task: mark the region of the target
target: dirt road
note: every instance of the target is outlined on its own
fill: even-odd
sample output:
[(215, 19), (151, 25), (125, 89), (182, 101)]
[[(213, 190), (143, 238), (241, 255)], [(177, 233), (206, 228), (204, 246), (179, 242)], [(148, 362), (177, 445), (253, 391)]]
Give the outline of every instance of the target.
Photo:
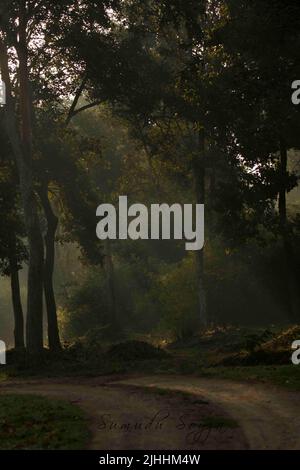
[(256, 384), (238, 383), (225, 380), (209, 379), (190, 377), (178, 377), (172, 376), (168, 377), (156, 376), (125, 381), (129, 384), (136, 384), (149, 387), (153, 386), (171, 389), (182, 390), (197, 395), (205, 396), (209, 400), (219, 405), (230, 415), (239, 422), (251, 449), (300, 449), (300, 414), (299, 410), (300, 392), (290, 392)]
[[(96, 379), (34, 380), (0, 384), (0, 393), (16, 393), (37, 394), (54, 398), (66, 399), (82, 407), (87, 413), (92, 434), (90, 449), (247, 449), (300, 449), (300, 426), (299, 405), (300, 393), (288, 392), (254, 384), (237, 383), (229, 381), (181, 376), (154, 376), (121, 379), (102, 378)], [(161, 389), (187, 392), (192, 395), (188, 398), (181, 393), (162, 393)], [(238, 429), (227, 425), (231, 417), (240, 424)], [(220, 426), (211, 426), (212, 417), (221, 420)], [(202, 426), (203, 420), (208, 423), (206, 427)]]

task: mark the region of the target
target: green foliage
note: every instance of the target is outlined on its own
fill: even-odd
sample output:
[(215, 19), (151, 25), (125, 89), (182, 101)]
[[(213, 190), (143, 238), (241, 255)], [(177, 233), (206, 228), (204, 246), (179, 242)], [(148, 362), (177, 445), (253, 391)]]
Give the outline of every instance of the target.
[(77, 407), (64, 401), (56, 400), (52, 400), (38, 396), (24, 395), (1, 395), (0, 400), (0, 450), (76, 450), (85, 448), (89, 437), (86, 418), (81, 410)]
[(169, 330), (174, 338), (179, 339), (191, 336), (195, 331), (199, 325), (197, 318), (197, 292), (196, 269), (194, 260), (192, 256), (188, 256), (181, 262), (176, 265), (164, 267), (155, 281), (155, 290), (159, 303), (162, 317), (161, 322), (161, 328), (165, 331)]
[(236, 421), (231, 418), (222, 416), (210, 416), (203, 418), (201, 421), (201, 426), (205, 427), (206, 428), (217, 429), (221, 429), (226, 428), (231, 429), (239, 427), (239, 425)]
[(300, 391), (300, 368), (292, 365), (280, 365), (264, 366), (258, 365), (260, 366), (246, 367), (217, 367), (199, 370), (199, 375), (206, 377), (215, 377), (232, 380), (258, 383), (257, 382), (279, 386), (295, 391)]
[(251, 352), (252, 352), (259, 347), (269, 339), (273, 336), (272, 332), (268, 331), (270, 330), (266, 330), (259, 334), (248, 334), (245, 338), (244, 345), (245, 349)]
[[(69, 348), (69, 355), (84, 361), (102, 357), (102, 343), (130, 334), (156, 332), (165, 338), (184, 340), (197, 332), (199, 325), (197, 266), (194, 257), (186, 254), (181, 243), (129, 242), (110, 244), (112, 272), (104, 265), (109, 255), (95, 237), (96, 207), (101, 202), (115, 202), (119, 194), (128, 194), (131, 202), (196, 202), (201, 191), (206, 204), (206, 239), (203, 274), (210, 323), (254, 325), (285, 321), (291, 310), (291, 278), (299, 286), (299, 218), (297, 214), (299, 195), (294, 198), (292, 212), (288, 203), (285, 232), (289, 237), (289, 255), (282, 241), (282, 230), (276, 205), (279, 192), (285, 198), (297, 185), (297, 165), (283, 167), (278, 154), (282, 148), (299, 150), (299, 109), (290, 103), (290, 81), (299, 70), (299, 2), (261, 1), (135, 1), (106, 0), (101, 2), (76, 2), (69, 0), (54, 4), (46, 1), (26, 2), (30, 31), (28, 54), (33, 111), (33, 163), (36, 189), (45, 184), (60, 221), (58, 241), (63, 242), (58, 251), (75, 242), (81, 247), (86, 265), (84, 275), (82, 264), (77, 261), (77, 249), (68, 267), (70, 272), (64, 278), (64, 293), (57, 296), (63, 337), (77, 341)], [(5, 154), (0, 167), (0, 206), (2, 217), (0, 232), (0, 272), (8, 275), (11, 254), (15, 256), (18, 269), (26, 259), (25, 240), (17, 190), (18, 178), (9, 157), (12, 152), (2, 131), (0, 137)], [(5, 1), (1, 35), (7, 42), (10, 57), (12, 82), (18, 84), (15, 50), (19, 25), (17, 3)], [(267, 335), (251, 333), (234, 346), (245, 348), (247, 360), (254, 363), (286, 359), (286, 352), (261, 350)], [(57, 292), (62, 290), (61, 263), (57, 262)], [(199, 134), (204, 135), (204, 151), (199, 147)], [(19, 89), (15, 84), (13, 92), (19, 106)], [(200, 185), (196, 169), (200, 167), (204, 175)]]
[(91, 330), (109, 325), (111, 320), (111, 313), (107, 282), (103, 270), (95, 269), (91, 270), (80, 285), (74, 288), (71, 297), (65, 301), (63, 309), (60, 313), (62, 320), (62, 334), (65, 339), (85, 336)]
[(283, 349), (290, 350), (292, 343), (296, 340), (300, 338), (300, 325), (294, 325), (279, 331), (276, 335), (275, 333), (271, 339), (265, 341), (264, 348), (272, 350)]
[(110, 358), (114, 360), (115, 359), (123, 361), (127, 361), (155, 359), (165, 359), (169, 356), (164, 350), (157, 348), (150, 344), (145, 342), (131, 340), (131, 341), (124, 342), (113, 346), (109, 349), (107, 353)]
[[(162, 334), (178, 338), (186, 337), (192, 334), (198, 326), (197, 315), (197, 296), (195, 276), (195, 265), (192, 257), (187, 257), (177, 264), (160, 264), (156, 267), (155, 272), (145, 272), (144, 264), (136, 260), (129, 264), (115, 263), (114, 276), (116, 295), (116, 306), (119, 323), (125, 331), (133, 331), (138, 332), (158, 330)], [(99, 333), (103, 339), (114, 336), (109, 334), (109, 326), (112, 320), (111, 301), (105, 273), (102, 269), (92, 269), (85, 280), (73, 293), (71, 297), (65, 304), (62, 313), (63, 334), (65, 338), (72, 338), (85, 335), (90, 330), (100, 328)], [(156, 266), (153, 264), (152, 269)]]
[[(248, 333), (242, 337), (238, 348), (235, 348), (238, 352), (232, 355), (230, 355), (219, 361), (219, 365), (230, 366), (236, 366), (279, 365), (290, 364), (292, 352), (291, 346), (293, 342), (299, 338), (300, 329), (298, 325), (286, 328), (278, 332), (272, 332), (268, 330), (260, 332), (254, 332)], [(214, 362), (218, 365), (218, 361)]]
[(25, 232), (22, 212), (20, 208), (20, 198), (17, 186), (17, 178), (15, 166), (11, 160), (10, 148), (6, 142), (1, 142), (4, 152), (4, 156), (0, 162), (0, 210), (2, 217), (2, 221), (0, 225), (0, 275), (10, 275), (13, 262), (18, 270), (21, 268), (23, 262), (27, 260), (28, 255), (24, 241)]
[(64, 121), (64, 115), (61, 110), (53, 109), (50, 105), (36, 112), (36, 131), (37, 135), (35, 152), (36, 156), (35, 167), (37, 175), (37, 186), (48, 187), (55, 206), (59, 208), (58, 213), (61, 225), (60, 234), (60, 242), (76, 242), (81, 249), (84, 259), (90, 264), (100, 264), (102, 260), (101, 243), (95, 243), (89, 234), (94, 232), (95, 222), (95, 209), (99, 202), (95, 184), (91, 175), (99, 169), (101, 158), (101, 146), (99, 138), (88, 136), (74, 128), (67, 128)]

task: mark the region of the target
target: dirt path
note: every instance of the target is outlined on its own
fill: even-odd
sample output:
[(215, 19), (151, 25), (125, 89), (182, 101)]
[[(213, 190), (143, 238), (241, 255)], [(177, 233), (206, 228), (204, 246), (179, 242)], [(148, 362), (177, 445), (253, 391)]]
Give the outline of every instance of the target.
[(152, 386), (185, 391), (197, 395), (205, 396), (209, 400), (220, 405), (230, 415), (240, 423), (251, 449), (300, 449), (300, 414), (299, 410), (300, 392), (290, 392), (256, 384), (239, 383), (223, 380), (173, 376), (168, 377), (156, 376), (124, 381), (124, 383), (151, 387)]
[[(37, 394), (55, 398), (66, 399), (81, 406), (89, 415), (92, 434), (90, 449), (244, 449), (249, 447), (253, 449), (300, 449), (300, 428), (299, 405), (300, 393), (281, 391), (259, 385), (238, 383), (222, 380), (175, 376), (155, 376), (122, 379), (111, 381), (111, 378), (65, 380), (37, 380), (15, 383), (0, 383), (0, 393), (16, 393)], [(221, 417), (227, 419), (231, 417), (240, 424), (240, 428), (228, 428), (222, 425), (218, 428), (199, 427), (204, 417), (209, 424), (211, 417)], [(151, 391), (151, 387), (170, 390), (183, 391), (192, 394), (190, 398), (178, 393), (163, 393), (156, 390)]]

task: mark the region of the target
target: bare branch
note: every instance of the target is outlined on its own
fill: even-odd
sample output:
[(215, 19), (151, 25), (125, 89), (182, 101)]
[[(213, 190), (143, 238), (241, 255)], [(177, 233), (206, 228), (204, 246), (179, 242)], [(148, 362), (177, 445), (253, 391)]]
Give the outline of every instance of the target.
[(68, 126), (68, 125), (73, 117), (74, 117), (74, 113), (79, 100), (85, 87), (87, 81), (87, 77), (85, 76), (82, 81), (76, 92), (72, 103), (69, 110), (66, 120), (66, 126)]
[(72, 116), (73, 117), (79, 113), (91, 108), (97, 106), (101, 104), (101, 101), (96, 101), (87, 104), (79, 108), (74, 110)]

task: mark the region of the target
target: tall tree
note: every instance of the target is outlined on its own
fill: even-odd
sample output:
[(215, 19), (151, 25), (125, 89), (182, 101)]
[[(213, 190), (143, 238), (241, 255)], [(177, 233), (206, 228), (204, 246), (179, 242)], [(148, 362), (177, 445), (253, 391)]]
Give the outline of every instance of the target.
[(227, 130), (236, 140), (236, 156), (243, 156), (249, 165), (256, 166), (257, 173), (261, 174), (261, 179), (266, 178), (267, 185), (277, 194), (278, 206), (278, 224), (273, 225), (273, 230), (279, 230), (282, 241), (284, 274), (282, 281), (286, 288), (290, 319), (294, 321), (298, 319), (300, 306), (300, 299), (298, 291), (299, 273), (295, 261), (292, 224), (288, 217), (287, 204), (287, 194), (297, 183), (297, 177), (288, 171), (288, 150), (299, 147), (299, 110), (291, 103), (291, 83), (300, 72), (298, 47), (300, 42), (299, 25), (299, 3), (294, 1), (285, 2), (281, 0), (271, 1), (236, 2), (227, 0), (225, 4), (227, 12), (227, 20), (218, 33), (226, 56), (226, 69), (224, 73), (227, 81), (228, 95), (235, 104), (239, 119), (228, 116)]
[[(0, 165), (0, 206), (2, 217), (2, 222), (0, 228), (0, 271), (3, 276), (10, 276), (12, 305), (14, 316), (14, 339), (15, 349), (22, 350), (25, 348), (24, 327), (24, 318), (20, 292), (19, 271), (22, 267), (22, 265), (27, 258), (27, 252), (22, 240), (24, 236), (24, 227), (22, 223), (21, 212), (19, 206), (19, 196), (16, 190), (17, 179), (15, 170), (10, 159), (2, 158)], [(1, 139), (2, 149), (9, 148), (5, 139)]]
[[(151, 127), (160, 125), (166, 129), (170, 128), (170, 122), (176, 123), (181, 119), (193, 129), (194, 134), (191, 138), (194, 147), (191, 153), (193, 164), (190, 168), (194, 172), (195, 188), (195, 197), (198, 203), (204, 203), (205, 187), (205, 142), (203, 129), (206, 109), (202, 109), (198, 102), (191, 98), (193, 90), (187, 90), (187, 82), (183, 76), (183, 71), (187, 73), (194, 65), (194, 56), (198, 55), (199, 67), (192, 73), (197, 74), (203, 70), (204, 19), (208, 2), (170, 2), (148, 2), (123, 2), (123, 8), (119, 14), (122, 21), (114, 25), (113, 34), (103, 37), (96, 31), (83, 31), (78, 34), (78, 28), (75, 28), (78, 46), (75, 52), (84, 60), (89, 94), (91, 102), (109, 99), (113, 103), (132, 121), (136, 123), (136, 135), (146, 142), (144, 135)], [(203, 325), (207, 325), (207, 315), (204, 280), (204, 249), (198, 254), (199, 264), (199, 320)], [(98, 68), (99, 62), (105, 62), (106, 68)]]
[(43, 242), (40, 228), (37, 203), (34, 191), (33, 175), (31, 165), (32, 154), (31, 149), (32, 140), (31, 127), (31, 104), (29, 92), (29, 82), (27, 56), (26, 24), (23, 19), (23, 1), (19, 6), (18, 16), (20, 20), (20, 29), (16, 47), (20, 64), (20, 97), (22, 120), (21, 135), (19, 132), (16, 117), (16, 110), (12, 90), (11, 80), (9, 70), (8, 48), (9, 46), (8, 33), (10, 25), (1, 23), (0, 57), (2, 77), (6, 85), (7, 98), (6, 113), (6, 123), (7, 131), (12, 147), (18, 170), (25, 222), (29, 245), (28, 299), (27, 304), (27, 318), (26, 339), (28, 350), (33, 353), (39, 353), (43, 347), (42, 314), (43, 258)]

